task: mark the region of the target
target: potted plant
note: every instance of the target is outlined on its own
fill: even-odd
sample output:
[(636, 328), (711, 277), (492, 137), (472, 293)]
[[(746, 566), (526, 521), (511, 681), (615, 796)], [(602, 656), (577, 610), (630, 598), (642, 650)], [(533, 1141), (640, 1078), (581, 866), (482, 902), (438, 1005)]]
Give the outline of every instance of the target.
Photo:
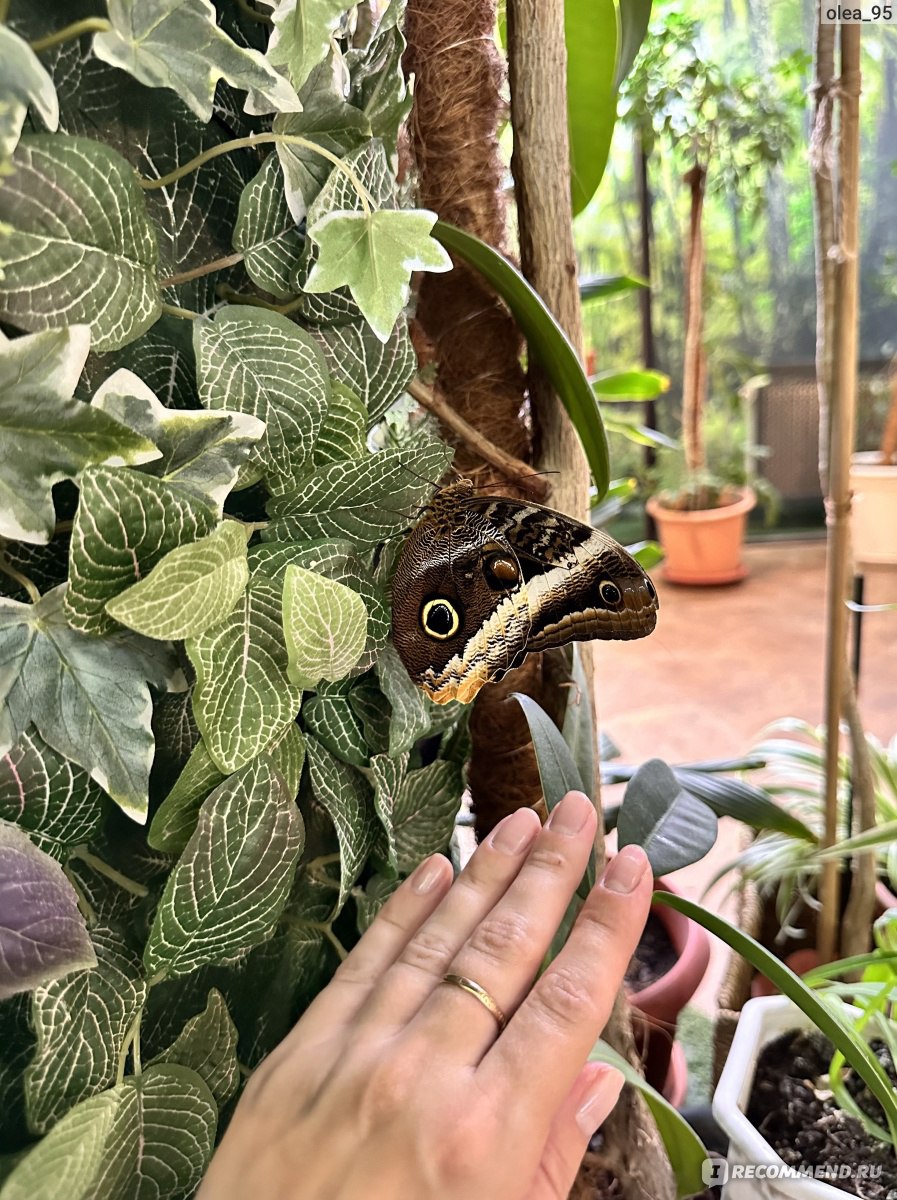
[(852, 493), (851, 528), (854, 559), (859, 563), (897, 564), (897, 365), (892, 361), (888, 375), (889, 405), (878, 450), (854, 452), (851, 463), (850, 484)]
[[(882, 1106), (868, 1079), (858, 1075), (859, 1059), (834, 1047), (824, 1034), (832, 1030), (797, 989), (789, 996), (771, 996), (749, 1001), (745, 1006), (728, 1059), (715, 1093), (712, 1112), (730, 1139), (724, 1196), (729, 1200), (750, 1196), (771, 1200), (784, 1196), (810, 1200), (834, 1200), (844, 1194), (886, 1196), (897, 1184), (897, 1159), (894, 1154), (897, 1106)], [(818, 990), (829, 1011), (823, 1014), (838, 1026), (870, 1041), (874, 1054), (868, 1063), (885, 1095), (894, 1096), (897, 1031), (892, 1012), (897, 974), (894, 934), (897, 927), (897, 910), (891, 910), (875, 923), (875, 950), (807, 973), (802, 983)], [(844, 975), (863, 972), (858, 982), (844, 983)]]
[[(718, 584), (735, 582), (745, 575), (740, 553), (747, 517), (757, 500), (748, 484), (735, 485), (708, 475), (704, 425), (709, 363), (704, 342), (705, 247), (703, 229), (706, 186), (721, 186), (738, 195), (740, 204), (758, 206), (762, 201), (762, 173), (780, 160), (795, 138), (794, 112), (781, 88), (754, 76), (727, 77), (704, 57), (700, 22), (680, 16), (666, 22), (659, 36), (649, 36), (623, 91), (628, 104), (627, 120), (636, 130), (647, 154), (659, 138), (688, 165), (683, 178), (689, 197), (688, 229), (684, 259), (685, 313), (681, 419), (685, 479), (674, 491), (660, 491), (648, 501), (647, 511), (656, 523), (666, 556), (665, 577), (680, 584)], [(763, 121), (756, 121), (757, 109), (763, 110)]]

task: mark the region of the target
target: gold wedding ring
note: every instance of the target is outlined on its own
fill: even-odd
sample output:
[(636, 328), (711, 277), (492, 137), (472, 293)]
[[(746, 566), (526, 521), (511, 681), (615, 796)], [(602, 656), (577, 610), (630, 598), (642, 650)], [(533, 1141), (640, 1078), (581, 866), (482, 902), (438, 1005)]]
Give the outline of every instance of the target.
[(490, 993), (475, 981), (467, 977), (451, 973), (443, 975), (442, 982), (452, 985), (470, 994), (482, 1004), (496, 1020), (500, 1033), (504, 1030), (508, 1022), (506, 1017), (502, 1010)]

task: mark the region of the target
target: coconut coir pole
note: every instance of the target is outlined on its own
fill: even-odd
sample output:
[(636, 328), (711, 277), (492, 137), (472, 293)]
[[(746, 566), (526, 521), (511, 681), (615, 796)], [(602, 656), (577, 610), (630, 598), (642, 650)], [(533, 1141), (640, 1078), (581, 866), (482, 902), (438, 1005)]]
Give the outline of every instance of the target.
[[(566, 94), (566, 56), (563, 0), (507, 0), (509, 63), (514, 144), (513, 167), (523, 272), (550, 307), (575, 346), (582, 347), (582, 331), (577, 266), (572, 234)], [(592, 1199), (601, 1192), (603, 1170), (616, 1176), (617, 1193), (629, 1200), (671, 1200), (676, 1195), (672, 1171), (655, 1126), (638, 1091), (628, 1086), (603, 1129), (604, 1143), (601, 1154), (588, 1155), (571, 1196)], [(535, 367), (530, 370), (529, 385), (538, 469), (554, 471), (552, 504), (578, 518), (588, 519), (589, 471), (576, 433), (543, 374)], [(604, 1037), (634, 1062), (635, 1058), (627, 1003), (620, 995)], [(585, 646), (584, 662), (588, 679), (592, 679), (591, 656)], [(599, 858), (604, 846), (599, 835)]]

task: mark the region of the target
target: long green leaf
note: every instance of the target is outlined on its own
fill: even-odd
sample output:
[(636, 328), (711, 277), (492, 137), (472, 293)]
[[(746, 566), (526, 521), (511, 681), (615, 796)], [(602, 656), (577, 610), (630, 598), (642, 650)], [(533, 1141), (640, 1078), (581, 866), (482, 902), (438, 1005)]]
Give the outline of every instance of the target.
[(616, 0), (565, 0), (564, 17), (567, 58), (567, 98), (572, 208), (574, 216), (583, 210), (596, 192), (605, 170), (616, 120), (617, 94), (614, 79), (618, 58), (619, 36)]
[(584, 301), (595, 298), (601, 298), (636, 289), (649, 287), (648, 281), (642, 277), (629, 274), (612, 276), (594, 275), (580, 277), (579, 284), (580, 297)]
[(702, 1189), (701, 1167), (708, 1155), (705, 1147), (693, 1129), (673, 1106), (649, 1084), (631, 1064), (604, 1040), (598, 1040), (589, 1056), (590, 1061), (603, 1062), (619, 1070), (627, 1082), (641, 1091), (654, 1119), (663, 1142), (676, 1178), (677, 1196), (681, 1198), (693, 1195)]
[(881, 1105), (891, 1126), (897, 1125), (897, 1095), (877, 1058), (865, 1040), (797, 975), (752, 937), (702, 906), (679, 895), (656, 891), (652, 902), (668, 905), (692, 919), (722, 940), (765, 976), (805, 1014), (830, 1041), (862, 1079)]
[[(519, 702), (529, 727), (546, 805), (549, 813), (568, 791), (575, 790), (588, 794), (572, 754), (560, 730), (535, 700), (522, 693), (513, 693), (511, 697)], [(583, 878), (577, 891), (577, 896), (584, 900), (595, 883), (596, 871), (593, 851)]]
[(567, 336), (540, 296), (510, 261), (479, 239), (443, 221), (438, 221), (431, 232), (444, 246), (482, 274), (508, 306), (560, 398), (578, 434), (588, 461), (599, 499), (606, 493), (609, 483), (609, 462), (606, 436), (599, 408), (581, 363)]

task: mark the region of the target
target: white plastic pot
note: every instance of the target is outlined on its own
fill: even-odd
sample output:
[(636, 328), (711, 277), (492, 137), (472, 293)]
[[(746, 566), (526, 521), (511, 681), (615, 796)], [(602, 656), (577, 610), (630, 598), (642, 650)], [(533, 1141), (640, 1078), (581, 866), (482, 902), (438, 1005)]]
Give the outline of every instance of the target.
[(745, 1004), (737, 1026), (729, 1055), (715, 1092), (712, 1109), (715, 1119), (730, 1138), (728, 1157), (728, 1177), (723, 1189), (723, 1200), (845, 1200), (849, 1193), (819, 1179), (793, 1176), (783, 1161), (745, 1115), (753, 1083), (757, 1059), (763, 1046), (786, 1031), (813, 1029), (813, 1023), (786, 996), (754, 998)]
[(880, 465), (878, 452), (860, 452), (853, 455), (850, 476), (852, 496), (851, 524), (853, 551), (857, 563), (882, 564), (897, 564), (897, 465)]

